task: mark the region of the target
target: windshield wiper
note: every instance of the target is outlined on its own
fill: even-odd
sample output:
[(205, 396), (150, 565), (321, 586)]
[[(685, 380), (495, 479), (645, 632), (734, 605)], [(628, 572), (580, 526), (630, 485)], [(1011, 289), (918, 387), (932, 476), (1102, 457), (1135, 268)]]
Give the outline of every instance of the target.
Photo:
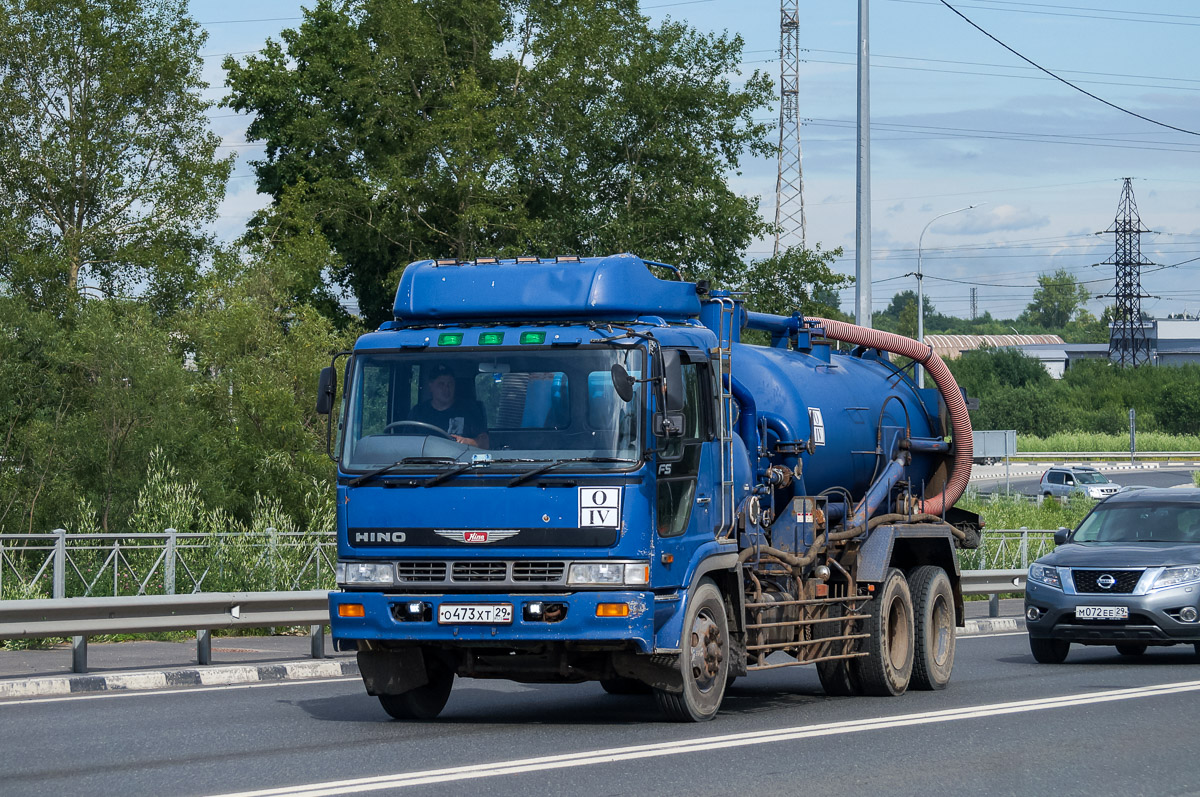
[(463, 464), (459, 467), (445, 471), (425, 482), (422, 486), (427, 487), (433, 486), (449, 480), (461, 474), (473, 469), (487, 465), (526, 462), (535, 462), (539, 460), (516, 458), (476, 459)]
[(524, 482), (537, 477), (553, 469), (565, 464), (586, 462), (595, 463), (619, 463), (636, 464), (637, 460), (625, 458), (605, 457), (577, 457), (573, 458), (565, 458), (552, 461), (517, 476), (508, 482), (507, 487), (516, 486)]
[(363, 474), (347, 482), (349, 487), (356, 487), (374, 478), (384, 474), (400, 466), (416, 464), (452, 464), (458, 461), (452, 457), (434, 457), (410, 456), (397, 461), (391, 464)]

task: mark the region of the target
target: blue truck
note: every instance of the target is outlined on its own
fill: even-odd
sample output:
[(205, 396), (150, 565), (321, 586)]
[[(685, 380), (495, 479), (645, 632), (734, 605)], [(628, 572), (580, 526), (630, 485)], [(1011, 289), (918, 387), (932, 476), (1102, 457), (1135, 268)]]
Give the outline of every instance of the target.
[[(683, 722), (714, 718), (730, 682), (757, 670), (814, 663), (827, 693), (891, 695), (946, 686), (954, 664), (955, 628), (964, 621), (956, 549), (979, 544), (979, 517), (954, 507), (969, 478), (972, 448), (964, 398), (941, 361), (916, 341), (833, 320), (749, 313), (739, 296), (680, 278), (675, 268), (621, 253), (613, 256), (419, 261), (406, 267), (397, 290), (393, 320), (364, 335), (320, 374), (317, 411), (329, 415), (331, 455), (337, 463), (338, 589), (330, 594), (330, 622), (337, 649), (355, 650), (366, 689), (393, 718), (429, 719), (442, 712), (457, 676), (543, 683), (597, 681), (611, 694), (652, 694), (667, 717)], [(918, 388), (914, 368), (924, 366), (938, 387)]]

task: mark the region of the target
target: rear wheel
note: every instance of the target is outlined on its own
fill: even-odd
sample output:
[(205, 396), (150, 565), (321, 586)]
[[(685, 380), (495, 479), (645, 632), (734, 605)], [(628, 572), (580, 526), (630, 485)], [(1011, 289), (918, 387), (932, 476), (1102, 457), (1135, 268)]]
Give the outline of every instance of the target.
[(1123, 656), (1139, 656), (1145, 653), (1148, 647), (1146, 643), (1120, 643), (1115, 646), (1119, 654)]
[(729, 636), (727, 614), (721, 593), (712, 581), (706, 579), (701, 581), (690, 600), (686, 614), (679, 666), (683, 683), (683, 692), (675, 693), (660, 689), (654, 690), (657, 703), (669, 719), (677, 721), (707, 721), (715, 716), (722, 702), (728, 679)]
[(1066, 641), (1043, 638), (1037, 638), (1030, 636), (1029, 641), (1030, 649), (1036, 661), (1040, 663), (1056, 664), (1064, 662), (1069, 652), (1070, 643)]
[(956, 621), (953, 593), (949, 578), (943, 569), (935, 566), (923, 566), (914, 570), (907, 579), (912, 598), (915, 630), (915, 648), (912, 687), (921, 690), (941, 690), (948, 684), (953, 670), (956, 642), (955, 625)]
[(453, 686), (454, 671), (426, 654), (425, 663), (429, 680), (427, 684), (398, 695), (390, 695), (382, 694), (378, 696), (382, 707), (392, 718), (406, 720), (426, 720), (436, 718), (445, 706)]
[[(816, 669), (822, 686), (827, 695), (836, 697), (862, 695), (862, 687), (856, 678), (851, 665), (852, 659), (841, 659), (831, 661), (817, 662)], [(850, 631), (846, 631), (846, 622), (839, 623), (819, 623), (812, 626), (812, 634), (814, 638), (825, 638), (842, 636), (853, 631), (853, 623)], [(856, 645), (843, 642), (831, 643), (827, 654), (837, 655), (843, 652), (856, 650)], [(829, 604), (828, 615), (831, 618), (844, 616), (845, 609), (843, 604)]]
[(894, 696), (902, 694), (907, 690), (912, 676), (914, 656), (914, 625), (912, 601), (908, 585), (901, 571), (892, 567), (876, 590), (873, 599), (865, 603), (864, 612), (868, 616), (864, 623), (864, 629), (868, 635), (864, 641), (867, 655), (853, 660), (852, 669), (861, 685), (864, 694), (879, 696)]

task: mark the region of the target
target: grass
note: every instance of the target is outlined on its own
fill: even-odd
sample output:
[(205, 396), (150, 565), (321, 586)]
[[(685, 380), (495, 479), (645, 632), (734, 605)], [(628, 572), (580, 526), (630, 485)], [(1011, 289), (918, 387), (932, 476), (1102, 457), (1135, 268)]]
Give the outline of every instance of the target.
[[(1124, 452), (1129, 450), (1129, 437), (1127, 433), (1112, 434), (1075, 431), (1058, 433), (1042, 438), (1029, 435), (1019, 435), (1018, 440), (1019, 452), (1037, 453), (1042, 452)], [(1200, 451), (1200, 435), (1174, 435), (1158, 432), (1139, 432), (1136, 437), (1137, 452), (1157, 452)]]

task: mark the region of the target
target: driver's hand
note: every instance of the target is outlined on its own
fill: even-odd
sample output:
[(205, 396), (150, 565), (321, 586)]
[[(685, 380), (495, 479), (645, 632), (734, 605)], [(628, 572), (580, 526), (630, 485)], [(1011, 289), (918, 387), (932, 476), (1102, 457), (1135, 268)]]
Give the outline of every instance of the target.
[(465, 445), (471, 446), (478, 447), (475, 439), (461, 436), (457, 435), (451, 435), (455, 441)]

